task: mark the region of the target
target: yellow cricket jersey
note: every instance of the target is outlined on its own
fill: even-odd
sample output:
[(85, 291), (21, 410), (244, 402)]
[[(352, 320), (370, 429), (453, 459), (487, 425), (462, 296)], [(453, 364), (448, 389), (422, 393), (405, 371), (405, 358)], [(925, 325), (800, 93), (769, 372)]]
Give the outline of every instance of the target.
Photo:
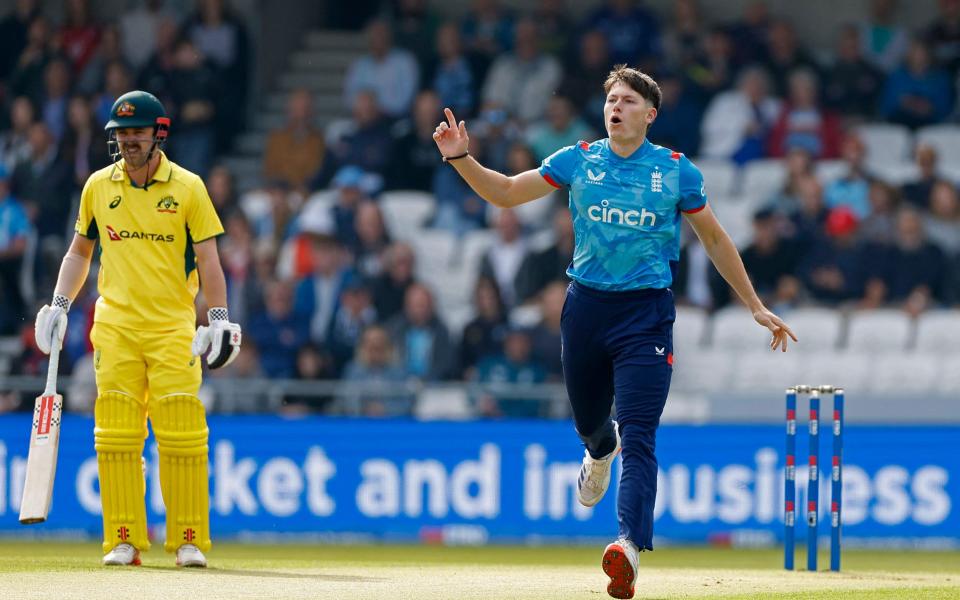
[(171, 330), (195, 324), (194, 299), (200, 285), (192, 245), (223, 233), (223, 228), (201, 178), (170, 161), (162, 152), (160, 164), (151, 181), (142, 189), (131, 182), (122, 161), (91, 174), (83, 189), (75, 229), (78, 234), (91, 239), (99, 238), (101, 251), (98, 279), (99, 298), (96, 305), (95, 321), (141, 330)]

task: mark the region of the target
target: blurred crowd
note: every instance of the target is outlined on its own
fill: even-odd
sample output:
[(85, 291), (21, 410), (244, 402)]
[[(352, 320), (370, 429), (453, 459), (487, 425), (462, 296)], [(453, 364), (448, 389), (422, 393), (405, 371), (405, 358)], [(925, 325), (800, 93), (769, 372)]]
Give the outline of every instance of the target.
[[(893, 0), (873, 0), (862, 20), (839, 26), (832, 51), (808, 48), (790, 21), (770, 15), (765, 2), (753, 2), (727, 22), (705, 23), (696, 0), (672, 2), (672, 14), (659, 15), (635, 0), (605, 0), (574, 20), (564, 0), (539, 0), (531, 12), (514, 12), (495, 0), (472, 0), (456, 20), (444, 18), (425, 0), (386, 1), (364, 28), (368, 50), (349, 64), (342, 93), (345, 118), (316, 127), (310, 90), (294, 90), (288, 98), (286, 124), (268, 134), (263, 153), (262, 189), (238, 192), (230, 172), (216, 161), (241, 129), (249, 68), (245, 26), (218, 0), (198, 0), (195, 15), (178, 22), (155, 0), (111, 23), (95, 23), (84, 0), (67, 0), (65, 22), (53, 25), (29, 0), (0, 23), (2, 99), (7, 119), (0, 130), (0, 274), (3, 278), (1, 334), (22, 334), (25, 349), (13, 372), (40, 373), (43, 362), (29, 340), (34, 306), (49, 296), (79, 185), (108, 159), (100, 128), (114, 97), (134, 86), (158, 94), (174, 117), (169, 151), (173, 160), (203, 175), (227, 231), (219, 243), (228, 281), (231, 316), (245, 327), (242, 357), (212, 379), (271, 378), (379, 382), (387, 386), (447, 380), (523, 384), (561, 381), (559, 323), (574, 237), (563, 191), (518, 210), (493, 211), (441, 160), (431, 136), (446, 106), (468, 124), (471, 154), (488, 167), (511, 175), (528, 170), (562, 146), (604, 137), (602, 82), (614, 63), (637, 65), (659, 80), (664, 100), (650, 140), (702, 159), (746, 166), (763, 159), (784, 158), (788, 175), (782, 189), (759, 202), (742, 256), (759, 292), (776, 311), (804, 304), (863, 308), (900, 307), (914, 315), (931, 307), (960, 304), (960, 205), (956, 182), (942, 177), (934, 147), (916, 147), (917, 178), (898, 185), (871, 169), (857, 125), (881, 121), (917, 129), (958, 119), (954, 100), (960, 57), (960, 0), (942, 0), (931, 24), (913, 32), (898, 24)], [(390, 229), (382, 200), (398, 190), (416, 190), (433, 198), (423, 231), (443, 232), (462, 242), (483, 233), (491, 241), (465, 268), (472, 291), (468, 318), (450, 319), (449, 303), (438, 301), (445, 284), (422, 266), (437, 263), (411, 236)], [(686, 230), (676, 291), (679, 301), (714, 310), (732, 301), (730, 293)], [(65, 369), (86, 370), (95, 286), (92, 281), (72, 311)], [(482, 394), (475, 409), (486, 416), (543, 414), (538, 403)], [(379, 394), (362, 408), (369, 414), (408, 414), (412, 399), (398, 391), (395, 397)], [(288, 397), (289, 410), (332, 410), (329, 396)], [(829, 181), (818, 175), (817, 163), (842, 160), (842, 175)], [(37, 253), (29, 274), (22, 269), (30, 251)]]

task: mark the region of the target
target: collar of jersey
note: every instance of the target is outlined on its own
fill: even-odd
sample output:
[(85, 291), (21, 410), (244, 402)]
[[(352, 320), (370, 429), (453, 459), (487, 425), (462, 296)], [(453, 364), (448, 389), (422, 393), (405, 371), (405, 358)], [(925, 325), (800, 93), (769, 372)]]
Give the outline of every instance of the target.
[[(157, 169), (152, 178), (151, 183), (156, 181), (169, 182), (172, 172), (172, 167), (170, 162), (164, 153), (160, 150), (160, 162)], [(116, 167), (111, 174), (111, 181), (120, 181), (125, 180), (132, 185), (134, 185), (126, 171), (125, 167), (124, 158), (116, 163)]]
[(608, 137), (604, 141), (609, 158), (614, 161), (632, 161), (641, 158), (646, 155), (652, 146), (651, 142), (646, 137), (642, 143), (629, 157), (623, 157), (615, 153), (610, 146), (610, 141)]

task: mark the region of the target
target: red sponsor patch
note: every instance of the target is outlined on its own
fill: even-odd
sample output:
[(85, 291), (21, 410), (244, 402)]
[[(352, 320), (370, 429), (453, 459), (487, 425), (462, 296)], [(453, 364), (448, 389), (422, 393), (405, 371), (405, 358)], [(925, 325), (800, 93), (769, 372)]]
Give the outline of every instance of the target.
[(672, 151), (671, 158), (674, 160), (679, 160), (682, 155), (680, 152), (678, 152), (674, 151), (673, 153)]
[(673, 356), (672, 352), (667, 354), (667, 364), (672, 366), (674, 362)]
[(109, 239), (113, 241), (121, 241), (122, 239), (117, 233), (111, 226), (107, 225), (106, 227)]
[(585, 141), (580, 141), (579, 143), (579, 147), (584, 150), (588, 150), (589, 148), (589, 143), (588, 143)]
[(54, 396), (45, 396), (41, 398), (40, 412), (38, 418), (37, 431), (37, 435), (44, 435), (49, 434), (51, 425), (54, 400)]

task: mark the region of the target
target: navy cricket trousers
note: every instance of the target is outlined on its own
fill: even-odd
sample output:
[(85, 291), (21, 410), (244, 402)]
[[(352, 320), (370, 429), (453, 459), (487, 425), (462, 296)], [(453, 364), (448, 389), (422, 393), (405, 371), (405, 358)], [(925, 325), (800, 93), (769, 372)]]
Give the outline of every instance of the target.
[(571, 404), (576, 430), (592, 457), (599, 458), (611, 453), (616, 444), (610, 412), (614, 400), (622, 447), (622, 469), (617, 507), (620, 535), (634, 542), (640, 550), (652, 550), (653, 520), (657, 484), (656, 433), (669, 389), (672, 372), (673, 324), (676, 315), (672, 292), (668, 289), (652, 289), (622, 292), (604, 292), (574, 282), (569, 285), (562, 315), (562, 360), (566, 386)]

